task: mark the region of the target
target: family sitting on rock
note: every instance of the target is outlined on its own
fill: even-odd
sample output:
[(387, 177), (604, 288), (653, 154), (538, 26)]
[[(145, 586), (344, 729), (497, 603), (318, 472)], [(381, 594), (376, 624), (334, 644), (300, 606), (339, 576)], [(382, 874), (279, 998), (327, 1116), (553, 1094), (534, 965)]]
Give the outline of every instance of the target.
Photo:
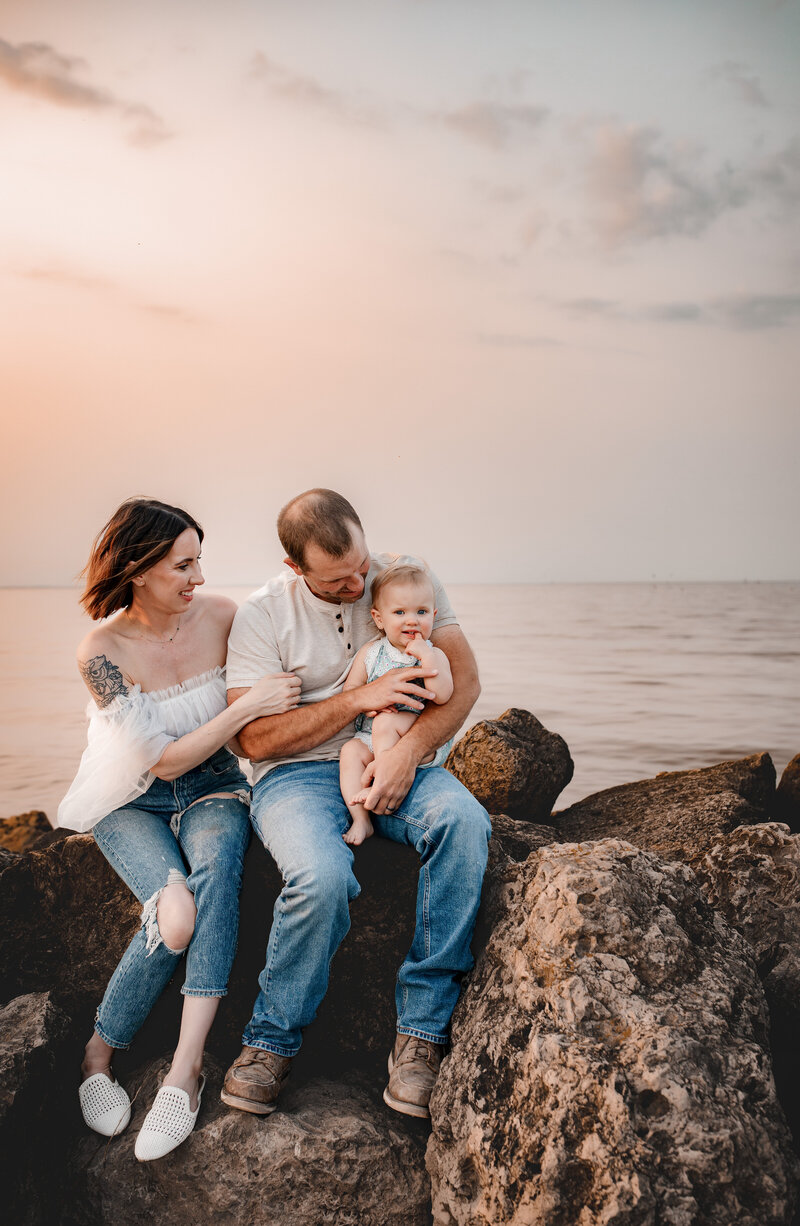
[[(414, 846), (421, 858), (414, 939), (396, 979), (397, 1030), (383, 1099), (397, 1111), (425, 1118), (463, 976), (472, 964), (470, 946), (486, 863), (490, 824), (485, 809), (441, 764), (479, 692), (475, 660), (438, 579), (417, 560), (369, 553), (360, 520), (350, 503), (330, 489), (313, 489), (287, 503), (277, 520), (287, 568), (238, 608), (228, 598), (199, 595), (202, 528), (186, 511), (151, 499), (128, 499), (96, 538), (87, 567), (82, 605), (97, 624), (78, 647), (78, 666), (92, 696), (87, 750), (58, 814), (58, 826), (92, 833), (102, 853), (142, 903), (142, 922), (110, 980), (85, 1051), (79, 1097), (86, 1125), (107, 1137), (120, 1133), (130, 1121), (130, 1098), (110, 1071), (114, 1050), (128, 1047), (185, 953), (186, 965), (180, 1033), (174, 1057), (136, 1141), (136, 1157), (144, 1162), (167, 1154), (191, 1134), (200, 1108), (204, 1046), (234, 960), (243, 859), (252, 827), (283, 874), (252, 1017), (245, 1028), (242, 1051), (226, 1074), (221, 1099), (230, 1106), (258, 1114), (270, 1114), (327, 988), (330, 961), (349, 928), (349, 902), (359, 894), (352, 848), (372, 833)], [(252, 760), (252, 794), (234, 753)]]

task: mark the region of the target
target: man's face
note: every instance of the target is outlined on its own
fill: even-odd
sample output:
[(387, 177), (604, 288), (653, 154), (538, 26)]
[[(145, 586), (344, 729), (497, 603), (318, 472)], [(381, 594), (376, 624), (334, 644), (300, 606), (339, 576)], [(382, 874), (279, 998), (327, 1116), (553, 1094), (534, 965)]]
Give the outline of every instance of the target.
[(303, 578), (311, 592), (320, 599), (330, 603), (354, 603), (364, 594), (366, 577), (370, 566), (369, 552), (363, 532), (354, 525), (351, 532), (351, 548), (343, 557), (333, 557), (311, 542), (306, 548), (305, 565), (301, 568), (286, 559), (288, 565)]

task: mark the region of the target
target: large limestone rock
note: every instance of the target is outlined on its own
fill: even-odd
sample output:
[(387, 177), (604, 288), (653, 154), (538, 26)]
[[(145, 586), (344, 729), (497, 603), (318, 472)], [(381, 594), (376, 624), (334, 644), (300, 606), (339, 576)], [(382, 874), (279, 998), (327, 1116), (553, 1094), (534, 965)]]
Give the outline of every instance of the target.
[(482, 721), (471, 728), (452, 750), (445, 765), (476, 797), (490, 814), (501, 813), (519, 819), (535, 822), (547, 822), (556, 799), (571, 780), (574, 767), (566, 743), (561, 736), (549, 731), (528, 711), (512, 708), (503, 713), (497, 720)]
[(776, 820), (787, 824), (793, 833), (800, 832), (800, 754), (797, 754), (786, 766), (779, 782), (774, 800), (773, 814)]
[(774, 1090), (767, 1047), (767, 1013), (749, 948), (707, 904), (684, 865), (668, 865), (620, 840), (599, 843), (543, 847), (519, 867), (507, 863), (489, 887), (496, 925), (454, 1015), (452, 1053), (446, 1058), (432, 1101), (433, 1131), (427, 1155), (436, 1225), (591, 1226), (653, 1226), (785, 1226), (791, 1221), (798, 1165)]
[(77, 1188), (75, 1226), (139, 1226), (145, 1220), (239, 1226), (243, 1223), (289, 1223), (293, 1226), (426, 1226), (430, 1219), (430, 1188), (425, 1169), (426, 1126), (388, 1111), (376, 1091), (362, 1079), (340, 1081), (319, 1079), (301, 1084), (288, 1083), (278, 1111), (265, 1119), (228, 1109), (219, 1102), (222, 1066), (207, 1066), (208, 1082), (197, 1126), (187, 1142), (162, 1161), (139, 1165), (134, 1156), (135, 1139), (155, 1093), (163, 1061), (135, 1080), (139, 1087), (130, 1129), (108, 1146), (100, 1137), (88, 1137), (80, 1146), (76, 1165), (85, 1172), (82, 1187)]
[(680, 859), (695, 866), (720, 836), (739, 826), (768, 820), (775, 791), (775, 770), (769, 755), (763, 753), (735, 761), (727, 762), (704, 769), (660, 774), (654, 778), (619, 786), (597, 793), (553, 815), (552, 820), (562, 841), (582, 841), (605, 838), (621, 838), (668, 859)]
[(745, 938), (753, 949), (770, 1010), (770, 1037), (778, 1092), (796, 1137), (800, 1142), (800, 1050), (796, 1039), (800, 1028), (800, 834), (790, 834), (787, 826), (773, 822), (740, 827), (720, 837), (694, 869), (706, 897)]
[(707, 898), (747, 940), (753, 949), (768, 998), (781, 1013), (790, 1018), (795, 1028), (800, 1030), (800, 834), (791, 834), (787, 826), (779, 823), (762, 823), (751, 826), (741, 826), (719, 839), (694, 868)]

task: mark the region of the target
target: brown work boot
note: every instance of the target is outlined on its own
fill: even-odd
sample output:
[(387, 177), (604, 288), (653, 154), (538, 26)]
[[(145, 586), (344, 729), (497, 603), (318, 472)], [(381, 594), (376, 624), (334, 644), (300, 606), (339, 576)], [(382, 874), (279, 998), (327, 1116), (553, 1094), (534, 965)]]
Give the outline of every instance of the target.
[(396, 1111), (422, 1118), (429, 1118), (429, 1101), (445, 1051), (444, 1046), (413, 1036), (398, 1034), (393, 1051), (390, 1055), (388, 1065), (390, 1076), (389, 1083), (383, 1094), (385, 1102)]
[(226, 1073), (220, 1098), (226, 1105), (256, 1114), (269, 1114), (276, 1109), (278, 1095), (290, 1071), (291, 1059), (272, 1052), (249, 1046), (244, 1046), (240, 1055)]

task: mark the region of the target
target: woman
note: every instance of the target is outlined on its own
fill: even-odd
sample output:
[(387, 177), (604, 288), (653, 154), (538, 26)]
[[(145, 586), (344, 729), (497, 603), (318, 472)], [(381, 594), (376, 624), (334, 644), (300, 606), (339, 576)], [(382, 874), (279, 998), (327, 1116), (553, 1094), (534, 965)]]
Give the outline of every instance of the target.
[(301, 682), (292, 674), (269, 675), (227, 708), (224, 672), (227, 639), (236, 606), (226, 598), (199, 595), (202, 528), (186, 511), (151, 499), (133, 498), (122, 504), (96, 539), (84, 573), (87, 585), (80, 602), (95, 621), (113, 617), (92, 629), (78, 648), (78, 666), (91, 694), (88, 744), (77, 775), (58, 811), (58, 826), (92, 833), (102, 853), (143, 904), (142, 923), (112, 977), (96, 1015), (94, 1032), (86, 1046), (79, 1097), (86, 1124), (106, 1137), (118, 1134), (130, 1121), (130, 1099), (110, 1073), (114, 1050), (127, 1048), (185, 953), (186, 973), (179, 1040), (170, 1069), (136, 1140), (136, 1157), (144, 1161), (162, 1156), (182, 1142), (194, 1127), (204, 1083), (202, 1064), (205, 1042), (221, 996), (225, 995), (238, 932), (238, 899), (244, 855), (249, 837), (249, 789), (235, 757), (225, 746), (251, 720), (297, 707)]

